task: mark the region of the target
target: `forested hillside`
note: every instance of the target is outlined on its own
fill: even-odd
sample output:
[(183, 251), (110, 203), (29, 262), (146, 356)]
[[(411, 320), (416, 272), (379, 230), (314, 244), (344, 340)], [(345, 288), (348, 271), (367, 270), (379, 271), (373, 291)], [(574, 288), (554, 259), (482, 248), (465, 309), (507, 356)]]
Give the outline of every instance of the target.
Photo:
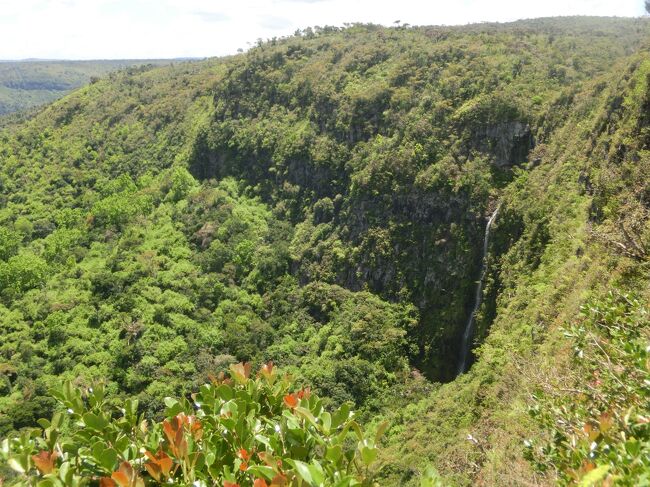
[[(349, 451), (348, 465), (358, 465), (366, 485), (501, 485), (602, 484), (643, 485), (650, 470), (648, 321), (650, 70), (648, 19), (549, 18), (459, 27), (385, 28), (371, 25), (309, 29), (293, 37), (264, 43), (239, 56), (118, 72), (84, 87), (0, 132), (0, 436), (12, 437), (63, 407), (73, 415), (65, 435), (111, 408), (125, 408), (125, 421), (140, 414), (152, 421), (190, 412), (165, 397), (185, 398), (228, 368), (248, 395), (246, 405), (268, 396), (255, 410), (278, 416), (282, 392), (267, 392), (264, 379), (239, 381), (239, 361), (258, 368), (270, 361), (294, 378), (296, 388), (310, 386), (323, 401), (301, 397), (301, 427), (328, 435), (323, 412), (350, 401), (370, 433), (388, 426), (378, 455), (360, 431), (358, 452)], [(261, 470), (236, 472), (251, 451), (282, 449), (286, 468), (308, 485), (339, 481), (341, 450), (295, 449), (251, 435), (232, 472), (208, 471), (213, 478), (251, 485)], [(476, 322), (474, 363), (468, 373), (456, 377), (462, 337), (480, 275), (485, 222), (498, 206), (487, 254), (487, 272)], [(26, 436), (0, 451), (18, 471), (51, 473), (57, 454), (30, 461), (38, 446)], [(65, 379), (80, 391), (104, 382), (107, 398), (90, 399), (87, 414), (72, 391), (49, 393)], [(136, 447), (99, 461), (92, 475), (107, 475), (139, 453)], [(123, 407), (129, 397), (138, 399), (137, 412)], [(44, 424), (50, 453), (52, 423)], [(296, 395), (284, 405), (296, 413)], [(0, 467), (0, 476), (21, 480)], [(153, 430), (147, 444), (163, 436)], [(90, 441), (82, 430), (75, 441)]]
[(150, 64), (155, 65), (168, 64), (170, 60), (111, 60), (89, 61), (65, 61), (28, 60), (24, 61), (0, 61), (0, 116), (33, 108), (53, 101), (99, 77), (104, 76), (113, 71), (130, 67)]

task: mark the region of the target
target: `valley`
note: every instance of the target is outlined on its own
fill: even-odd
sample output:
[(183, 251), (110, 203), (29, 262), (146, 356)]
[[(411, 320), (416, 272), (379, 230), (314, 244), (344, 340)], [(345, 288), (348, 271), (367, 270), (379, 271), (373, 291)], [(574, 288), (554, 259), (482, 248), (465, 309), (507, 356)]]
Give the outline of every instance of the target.
[[(153, 424), (247, 394), (237, 410), (216, 408), (211, 424), (250, 409), (282, 422), (295, 413), (301, 422), (286, 427), (316, 455), (284, 445), (286, 476), (299, 485), (348, 485), (641, 485), (650, 470), (648, 321), (650, 229), (650, 53), (650, 20), (643, 18), (560, 17), (457, 27), (385, 27), (369, 24), (307, 29), (287, 38), (270, 40), (236, 56), (116, 70), (0, 128), (0, 438), (13, 438), (67, 408), (75, 415), (60, 435), (94, 420), (93, 400), (124, 414), (142, 447), (163, 443), (163, 428), (142, 439), (134, 432), (142, 418)], [(263, 477), (270, 482), (281, 473), (246, 469), (250, 452), (280, 450), (271, 426), (262, 436), (248, 435), (211, 474), (216, 486), (227, 480), (246, 486)], [(135, 443), (119, 451), (115, 439), (83, 437), (65, 453), (89, 455), (93, 482), (139, 454)], [(56, 455), (28, 435), (0, 452), (0, 477), (15, 486), (44, 473), (31, 459), (41, 447)], [(329, 447), (336, 418), (339, 410), (339, 430), (364, 431), (352, 442), (360, 472), (355, 479), (337, 477), (344, 454)], [(293, 377), (286, 384), (269, 372), (274, 368)], [(214, 377), (230, 370), (232, 384)], [(106, 426), (119, 415), (106, 412)]]

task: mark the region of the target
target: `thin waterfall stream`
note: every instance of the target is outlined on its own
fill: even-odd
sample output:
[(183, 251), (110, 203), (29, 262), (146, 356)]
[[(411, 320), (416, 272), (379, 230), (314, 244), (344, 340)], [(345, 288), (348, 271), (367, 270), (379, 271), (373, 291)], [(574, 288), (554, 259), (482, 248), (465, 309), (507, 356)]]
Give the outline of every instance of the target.
[(487, 272), (487, 254), (491, 227), (499, 212), (500, 206), (497, 206), (488, 221), (485, 229), (482, 256), (482, 264), (480, 277), (477, 283), (473, 308), (468, 318), (463, 335), (457, 372), (457, 376), (466, 372), (468, 363), (468, 358), (471, 352), (474, 329), (475, 317), (481, 304), (484, 280)]

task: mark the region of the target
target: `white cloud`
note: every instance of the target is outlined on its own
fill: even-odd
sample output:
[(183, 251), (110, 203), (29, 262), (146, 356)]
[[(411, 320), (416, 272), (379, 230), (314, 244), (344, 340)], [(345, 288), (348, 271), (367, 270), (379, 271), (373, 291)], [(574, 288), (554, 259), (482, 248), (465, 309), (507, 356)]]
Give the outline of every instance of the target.
[(341, 25), (346, 22), (370, 22), (390, 25), (397, 19), (413, 25), (456, 24), (485, 21), (508, 21), (524, 18), (559, 15), (602, 15), (637, 16), (643, 14), (643, 2), (639, 0), (547, 0), (543, 2), (531, 2), (523, 0), (464, 0), (452, 2), (448, 0), (239, 0), (235, 1), (213, 0), (0, 0), (0, 59), (16, 59), (29, 57), (74, 59), (209, 56), (229, 54), (257, 39), (291, 34), (298, 28), (316, 25)]

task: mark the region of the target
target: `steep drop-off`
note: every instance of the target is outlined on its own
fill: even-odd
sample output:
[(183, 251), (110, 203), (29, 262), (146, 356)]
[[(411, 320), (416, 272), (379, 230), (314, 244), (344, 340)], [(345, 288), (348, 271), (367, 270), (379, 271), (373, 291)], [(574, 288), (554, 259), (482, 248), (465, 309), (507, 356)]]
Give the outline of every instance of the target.
[[(613, 60), (632, 50), (635, 41), (610, 38), (607, 30), (587, 19), (578, 23), (569, 19), (515, 24), (505, 29), (491, 25), (461, 29), (415, 29), (403, 31), (356, 27), (340, 35), (311, 39), (308, 33), (298, 45), (289, 40), (276, 47), (267, 45), (228, 65), (225, 81), (217, 84), (214, 99), (215, 112), (209, 126), (199, 133), (190, 162), (191, 172), (200, 179), (232, 175), (256, 186), (263, 197), (279, 204), (280, 211), (300, 229), (294, 242), (295, 271), (303, 283), (315, 280), (333, 281), (350, 289), (367, 289), (389, 300), (408, 300), (420, 309), (420, 325), (411, 333), (419, 349), (411, 361), (430, 378), (446, 380), (454, 378), (464, 324), (473, 304), (474, 280), (481, 259), (482, 223), (488, 205), (511, 176), (512, 167), (527, 161), (527, 154), (551, 123), (553, 101), (609, 67)], [(641, 21), (636, 28), (641, 40), (645, 28)], [(559, 64), (566, 48), (571, 54)]]

